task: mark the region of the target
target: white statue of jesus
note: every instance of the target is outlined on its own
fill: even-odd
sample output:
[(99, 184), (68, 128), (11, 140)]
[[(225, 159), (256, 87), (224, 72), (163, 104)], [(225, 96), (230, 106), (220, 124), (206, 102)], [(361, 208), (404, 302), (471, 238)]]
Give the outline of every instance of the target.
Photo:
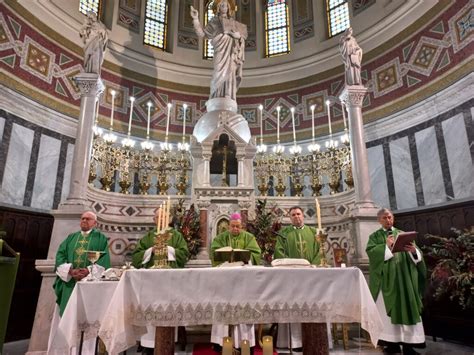
[(204, 29), (199, 21), (198, 15), (198, 11), (191, 6), (191, 15), (196, 33), (199, 37), (204, 37), (211, 40), (211, 43), (214, 49), (214, 57), (213, 61), (214, 67), (211, 83), (210, 98), (229, 98), (236, 101), (236, 94), (242, 79), (242, 69), (245, 58), (245, 40), (247, 37), (247, 26), (237, 21), (233, 18), (235, 6), (232, 0), (215, 0), (213, 8), (216, 16), (211, 19)]
[(104, 25), (97, 19), (97, 15), (92, 12), (88, 12), (88, 13), (79, 34), (83, 41), (84, 45), (84, 69), (86, 73), (93, 73), (100, 74), (102, 64), (104, 60), (104, 53), (107, 47), (108, 37), (107, 31)]

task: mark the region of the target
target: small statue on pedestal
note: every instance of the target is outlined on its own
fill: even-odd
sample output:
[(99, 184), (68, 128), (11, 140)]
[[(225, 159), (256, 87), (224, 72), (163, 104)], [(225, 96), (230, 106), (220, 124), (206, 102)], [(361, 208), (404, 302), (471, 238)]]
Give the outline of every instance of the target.
[(340, 50), (345, 66), (345, 81), (346, 85), (362, 85), (361, 74), (361, 64), (363, 51), (358, 44), (356, 40), (352, 35), (353, 31), (351, 27), (349, 27), (340, 38), (339, 45)]
[(81, 29), (79, 34), (83, 41), (84, 45), (84, 69), (86, 73), (91, 73), (100, 74), (101, 69), (104, 59), (104, 54), (107, 47), (108, 39), (107, 31), (105, 27), (98, 19), (96, 14), (92, 12), (88, 12), (82, 28)]

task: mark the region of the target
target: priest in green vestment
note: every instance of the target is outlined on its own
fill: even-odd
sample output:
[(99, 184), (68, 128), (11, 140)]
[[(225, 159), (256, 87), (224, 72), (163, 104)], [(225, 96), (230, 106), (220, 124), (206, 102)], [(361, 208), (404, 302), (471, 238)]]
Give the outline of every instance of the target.
[[(320, 261), (320, 257), (319, 253), (320, 245), (316, 238), (317, 231), (315, 228), (305, 225), (304, 220), (304, 212), (302, 208), (298, 206), (293, 206), (289, 211), (291, 225), (284, 227), (279, 231), (275, 247), (274, 259), (290, 258), (305, 259), (313, 265), (319, 265)], [(278, 324), (277, 348), (290, 348), (290, 342), (288, 324)], [(301, 324), (297, 323), (291, 323), (291, 348), (298, 351), (302, 346), (302, 337)]]
[(87, 251), (99, 251), (103, 252), (96, 264), (105, 269), (110, 268), (110, 259), (108, 249), (108, 244), (106, 236), (94, 228), (97, 223), (97, 217), (93, 212), (89, 211), (82, 214), (80, 224), (81, 231), (70, 234), (60, 245), (56, 255), (55, 267), (57, 276), (53, 285), (56, 296), (56, 302), (59, 307), (59, 314), (62, 315), (72, 292), (77, 281), (81, 280), (89, 274), (89, 270), (87, 267), (92, 264), (87, 257)]
[[(249, 250), (251, 254), (250, 263), (253, 265), (260, 265), (261, 250), (253, 234), (247, 232), (242, 229), (241, 215), (237, 213), (230, 214), (229, 230), (221, 233), (214, 238), (211, 244), (211, 256), (213, 265), (216, 266), (221, 263), (214, 261), (214, 254), (217, 249), (224, 247), (231, 247), (234, 249), (240, 249)], [(255, 347), (256, 344), (254, 324), (240, 324), (234, 326), (234, 330), (233, 339), (235, 348), (240, 348), (241, 340), (248, 340), (251, 348)], [(213, 325), (211, 331), (211, 342), (215, 344), (215, 347), (221, 347), (223, 342), (223, 337), (228, 336), (229, 332), (228, 325)]]
[(426, 275), (426, 268), (421, 252), (414, 243), (405, 247), (405, 251), (392, 253), (391, 249), (398, 235), (401, 231), (393, 226), (394, 220), (392, 212), (387, 209), (381, 209), (377, 215), (378, 220), (382, 227), (370, 235), (366, 249), (369, 260), (369, 288), (378, 308), (381, 318), (384, 323), (384, 329), (379, 339), (385, 347), (384, 353), (401, 353), (400, 345), (403, 345), (403, 354), (419, 354), (413, 349), (417, 347), (425, 347), (425, 337), (421, 318), (422, 306), (421, 298), (423, 294)]

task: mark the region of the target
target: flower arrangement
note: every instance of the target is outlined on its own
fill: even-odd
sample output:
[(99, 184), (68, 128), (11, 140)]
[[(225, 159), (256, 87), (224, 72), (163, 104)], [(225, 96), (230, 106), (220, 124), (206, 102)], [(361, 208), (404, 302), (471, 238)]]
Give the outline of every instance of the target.
[(428, 261), (434, 261), (434, 265), (431, 275), (431, 284), (435, 290), (434, 298), (439, 300), (444, 297), (449, 296), (450, 301), (457, 301), (463, 309), (469, 309), (474, 308), (474, 285), (473, 281), (474, 267), (474, 227), (462, 231), (452, 229), (456, 236), (452, 238), (428, 235), (426, 237), (428, 241), (434, 241), (431, 245), (424, 246)]
[(200, 232), (200, 219), (199, 212), (195, 208), (193, 203), (188, 209), (184, 209), (184, 200), (182, 199), (178, 201), (178, 205), (174, 206), (171, 213), (173, 217), (173, 222), (174, 228), (180, 232), (183, 236), (187, 243), (188, 249), (192, 258), (198, 254), (201, 245)]
[(276, 237), (276, 232), (278, 232), (281, 227), (281, 211), (274, 206), (270, 208), (267, 208), (267, 200), (257, 200), (255, 212), (255, 219), (251, 221), (247, 221), (247, 231), (253, 234), (256, 238), (256, 240), (261, 249), (261, 256), (262, 264), (269, 265), (273, 259), (273, 255), (275, 251)]

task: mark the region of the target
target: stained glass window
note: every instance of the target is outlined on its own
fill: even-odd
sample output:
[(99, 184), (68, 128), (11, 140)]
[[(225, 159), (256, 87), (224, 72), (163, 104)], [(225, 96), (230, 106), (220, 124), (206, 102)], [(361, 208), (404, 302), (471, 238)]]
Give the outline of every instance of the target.
[(289, 32), (289, 18), (288, 5), (286, 0), (268, 0), (265, 13), (265, 24), (266, 46), (266, 56), (268, 57), (290, 53)]
[(348, 1), (340, 0), (327, 0), (327, 11), (328, 19), (329, 37), (334, 36), (344, 31), (350, 26), (349, 15)]
[(165, 50), (167, 45), (167, 31), (168, 9), (168, 0), (147, 0), (146, 4), (145, 15), (145, 19), (144, 42), (145, 44)]
[(97, 14), (99, 14), (101, 4), (101, 0), (80, 0), (79, 3), (79, 11), (85, 15), (87, 15), (87, 13), (91, 11)]
[[(214, 51), (213, 47), (211, 43), (211, 40), (205, 39), (204, 46), (204, 58), (207, 59), (212, 59), (213, 57)], [(207, 6), (207, 8), (205, 14), (204, 24), (207, 25), (208, 22), (215, 16), (213, 11), (212, 8), (214, 1), (210, 1)]]

